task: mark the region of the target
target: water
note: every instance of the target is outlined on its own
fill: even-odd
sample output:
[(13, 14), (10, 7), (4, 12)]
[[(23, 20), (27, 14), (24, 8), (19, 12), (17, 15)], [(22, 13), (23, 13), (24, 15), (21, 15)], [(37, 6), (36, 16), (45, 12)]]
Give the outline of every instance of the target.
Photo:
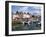
[(27, 24), (24, 24), (24, 26), (16, 27), (14, 28), (13, 26), (12, 31), (16, 31), (25, 30), (40, 30), (41, 28), (41, 24), (38, 24), (37, 20), (36, 22), (29, 23), (31, 24), (29, 26), (27, 22)]

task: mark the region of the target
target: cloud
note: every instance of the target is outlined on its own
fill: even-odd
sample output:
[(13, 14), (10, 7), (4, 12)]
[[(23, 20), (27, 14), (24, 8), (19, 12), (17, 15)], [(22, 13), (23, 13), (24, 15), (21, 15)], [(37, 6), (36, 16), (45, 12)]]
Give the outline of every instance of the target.
[(28, 11), (28, 7), (22, 7), (18, 10), (21, 11)]
[(28, 12), (32, 14), (36, 13), (39, 14), (41, 13), (41, 7), (37, 6), (39, 7), (33, 6), (14, 6), (13, 5), (12, 10), (15, 14), (17, 10), (20, 11), (24, 12)]

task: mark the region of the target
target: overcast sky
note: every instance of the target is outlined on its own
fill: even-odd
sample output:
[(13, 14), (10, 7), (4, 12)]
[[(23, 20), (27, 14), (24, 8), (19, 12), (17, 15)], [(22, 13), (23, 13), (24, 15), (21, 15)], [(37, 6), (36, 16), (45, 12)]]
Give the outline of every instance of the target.
[(32, 14), (36, 13), (39, 14), (40, 14), (41, 10), (41, 7), (40, 6), (36, 7), (38, 6), (18, 6), (12, 5), (12, 12), (15, 13), (16, 13), (16, 11), (28, 12)]

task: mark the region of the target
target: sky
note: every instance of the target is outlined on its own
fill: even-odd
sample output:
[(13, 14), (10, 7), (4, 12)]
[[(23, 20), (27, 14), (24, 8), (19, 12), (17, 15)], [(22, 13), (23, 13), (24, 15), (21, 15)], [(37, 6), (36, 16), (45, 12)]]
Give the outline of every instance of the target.
[(15, 13), (16, 13), (16, 11), (22, 12), (20, 11), (24, 12), (28, 12), (32, 14), (36, 13), (39, 14), (41, 13), (41, 7), (39, 6), (20, 6), (12, 5), (12, 12)]

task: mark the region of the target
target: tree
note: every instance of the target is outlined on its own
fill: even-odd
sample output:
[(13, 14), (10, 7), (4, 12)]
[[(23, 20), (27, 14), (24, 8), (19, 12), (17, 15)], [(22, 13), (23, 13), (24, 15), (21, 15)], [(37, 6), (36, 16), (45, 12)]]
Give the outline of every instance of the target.
[(17, 12), (16, 10), (16, 14), (19, 14), (18, 10)]
[(33, 14), (32, 17), (35, 17)]
[(27, 14), (30, 14), (28, 11)]

